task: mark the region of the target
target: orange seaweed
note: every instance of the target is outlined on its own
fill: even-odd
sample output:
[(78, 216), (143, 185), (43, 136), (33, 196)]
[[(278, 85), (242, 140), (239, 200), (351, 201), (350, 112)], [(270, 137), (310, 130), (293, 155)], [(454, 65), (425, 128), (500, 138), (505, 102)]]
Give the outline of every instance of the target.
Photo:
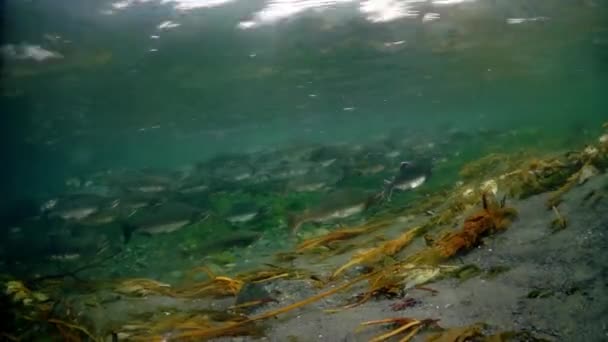
[(504, 230), (510, 225), (512, 219), (518, 214), (514, 208), (506, 207), (499, 205), (494, 196), (489, 194), (484, 193), (482, 196), (483, 209), (467, 218), (464, 223), (460, 231), (448, 234), (435, 243), (434, 248), (442, 259), (446, 259), (451, 257), (462, 251), (470, 249), (479, 244), (481, 238), (491, 233)]
[(418, 234), (422, 227), (416, 227), (411, 229), (410, 229), (395, 239), (387, 241), (378, 247), (365, 251), (359, 253), (353, 256), (350, 261), (339, 268), (332, 274), (331, 279), (334, 279), (349, 268), (355, 265), (364, 263), (367, 264), (372, 264), (380, 261), (383, 257), (392, 256), (396, 254), (411, 243), (411, 242)]

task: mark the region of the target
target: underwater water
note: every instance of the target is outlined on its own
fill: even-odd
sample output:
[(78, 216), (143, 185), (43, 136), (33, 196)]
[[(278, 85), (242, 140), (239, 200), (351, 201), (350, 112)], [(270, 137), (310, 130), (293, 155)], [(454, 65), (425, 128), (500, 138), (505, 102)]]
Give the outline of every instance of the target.
[(0, 146), (2, 150), (0, 221), (1, 340), (22, 341), (140, 341), (259, 340), (282, 341), (463, 341), (601, 341), (606, 339), (606, 228), (608, 224), (608, 2), (603, 0), (564, 1), (450, 0), (9, 0), (2, 3)]

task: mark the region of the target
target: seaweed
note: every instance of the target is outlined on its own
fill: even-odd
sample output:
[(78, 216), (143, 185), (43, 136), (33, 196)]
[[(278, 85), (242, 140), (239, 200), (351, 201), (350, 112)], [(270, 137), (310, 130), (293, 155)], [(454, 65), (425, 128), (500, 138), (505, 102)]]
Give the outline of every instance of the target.
[[(70, 323), (57, 319), (49, 319), (48, 322), (55, 325), (66, 342), (67, 341), (76, 341), (78, 342), (82, 340), (79, 333), (81, 333), (87, 336), (92, 342), (102, 341), (102, 339), (98, 339), (92, 334), (84, 327), (79, 325)], [(76, 335), (74, 332), (72, 331), (76, 331)]]
[(481, 274), (481, 269), (475, 265), (465, 265), (449, 273), (459, 281), (463, 282), (467, 280), (477, 276)]
[(326, 291), (289, 305), (236, 322), (232, 321), (218, 326), (199, 326), (188, 331), (179, 333), (174, 336), (177, 340), (186, 339), (195, 339), (200, 340), (223, 336), (231, 336), (240, 335), (246, 332), (248, 333), (256, 327), (252, 324), (257, 321), (268, 319), (314, 302), (344, 290), (370, 277), (372, 275), (364, 275)]
[(369, 321), (361, 323), (358, 330), (370, 326), (382, 324), (391, 324), (397, 327), (390, 331), (390, 332), (379, 335), (371, 339), (370, 342), (378, 342), (385, 341), (395, 336), (408, 333), (398, 341), (402, 342), (411, 341), (419, 332), (422, 329), (429, 326), (436, 326), (438, 321), (433, 319), (426, 319), (420, 320), (404, 317), (400, 317), (398, 318), (391, 318)]
[(392, 223), (392, 221), (384, 220), (379, 221), (366, 224), (354, 228), (342, 229), (338, 230), (319, 237), (308, 239), (297, 246), (296, 251), (298, 254), (312, 249), (319, 246), (328, 246), (331, 242), (341, 241), (349, 239), (387, 227)]
[(354, 255), (349, 262), (340, 267), (335, 271), (333, 273), (330, 279), (335, 279), (347, 269), (358, 264), (366, 264), (370, 265), (378, 262), (384, 258), (392, 256), (396, 254), (411, 243), (411, 242), (419, 233), (422, 227), (415, 227), (408, 230), (395, 239), (387, 241), (380, 246), (372, 249), (360, 252)]
[(162, 283), (154, 280), (141, 278), (137, 278), (135, 279), (131, 279), (125, 280), (116, 285), (114, 289), (116, 292), (127, 295), (136, 296), (145, 296), (153, 294), (166, 295), (172, 295), (171, 286), (168, 284)]
[(478, 245), (484, 236), (506, 229), (510, 224), (513, 217), (517, 216), (517, 212), (514, 208), (506, 207), (499, 204), (493, 195), (489, 194), (483, 194), (482, 199), (483, 209), (468, 217), (465, 221), (461, 230), (447, 234), (437, 241), (433, 246), (422, 251), (416, 255), (412, 256), (411, 262), (417, 263), (436, 264), (453, 256), (459, 253), (470, 249)]
[(509, 193), (511, 196), (522, 199), (541, 193), (559, 188), (568, 178), (572, 172), (573, 166), (559, 158), (552, 157), (545, 159), (534, 158), (526, 162), (524, 168), (516, 170), (500, 177), (506, 181), (510, 188)]
[(503, 164), (510, 159), (510, 155), (506, 154), (491, 153), (479, 159), (470, 162), (463, 166), (460, 171), (460, 177), (466, 180), (471, 180), (485, 177), (496, 171), (497, 167)]
[(368, 290), (358, 297), (356, 302), (348, 304), (340, 308), (336, 309), (326, 310), (328, 312), (336, 312), (358, 306), (366, 302), (374, 296), (379, 294), (391, 296), (401, 296), (406, 289), (418, 287), (440, 276), (443, 270), (452, 270), (456, 267), (448, 266), (440, 266), (418, 265), (403, 262), (399, 262), (369, 274), (369, 286)]

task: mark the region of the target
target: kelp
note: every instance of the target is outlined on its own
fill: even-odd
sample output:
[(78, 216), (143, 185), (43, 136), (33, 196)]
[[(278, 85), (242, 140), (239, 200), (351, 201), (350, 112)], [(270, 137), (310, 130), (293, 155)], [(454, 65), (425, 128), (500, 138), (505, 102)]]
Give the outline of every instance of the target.
[(384, 219), (376, 222), (371, 222), (354, 228), (342, 229), (334, 231), (322, 236), (309, 239), (299, 244), (296, 249), (296, 252), (301, 253), (312, 249), (319, 246), (327, 246), (333, 242), (346, 240), (390, 226), (393, 222), (393, 220), (388, 220)]
[[(439, 266), (439, 263), (445, 261), (459, 253), (469, 250), (478, 244), (482, 238), (490, 234), (504, 230), (509, 226), (511, 219), (517, 215), (516, 210), (498, 202), (492, 194), (483, 194), (482, 199), (483, 209), (467, 218), (464, 223), (462, 229), (456, 232), (449, 233), (437, 241), (432, 246), (412, 255), (404, 260), (382, 268), (373, 276), (369, 280), (369, 288), (357, 302), (347, 305), (340, 309), (331, 310), (332, 312), (350, 308), (360, 305), (379, 293), (399, 293), (405, 289), (421, 285), (438, 277), (443, 273), (453, 272), (463, 268), (452, 266)], [(379, 257), (387, 255), (391, 252), (395, 253), (417, 236), (419, 227), (410, 230), (397, 239), (364, 254), (357, 256), (337, 270), (334, 274), (333, 278), (349, 267), (360, 262), (377, 261)], [(395, 249), (389, 247), (400, 247)]]
[(344, 306), (340, 308), (326, 310), (326, 312), (338, 312), (347, 309), (353, 308), (366, 302), (374, 296), (382, 294), (390, 297), (403, 295), (405, 290), (417, 287), (439, 277), (443, 271), (450, 271), (458, 267), (450, 266), (440, 266), (418, 265), (409, 263), (399, 262), (383, 268), (369, 275), (369, 284), (368, 288), (364, 293), (357, 297), (355, 302)]
[(562, 200), (562, 196), (576, 186), (582, 184), (595, 175), (600, 172), (591, 164), (592, 160), (589, 160), (575, 172), (569, 176), (565, 183), (558, 189), (551, 193), (547, 202), (548, 208), (553, 208), (560, 204)]
[(460, 171), (460, 177), (465, 180), (472, 180), (481, 178), (485, 178), (497, 172), (499, 168), (512, 164), (513, 156), (507, 154), (491, 153), (479, 159), (469, 162), (462, 167)]
[(483, 194), (482, 199), (483, 209), (468, 217), (459, 231), (447, 234), (437, 241), (430, 247), (411, 257), (409, 261), (418, 264), (437, 264), (459, 253), (470, 249), (478, 245), (483, 237), (492, 233), (504, 230), (510, 225), (511, 221), (517, 214), (516, 210), (498, 203), (493, 194)]
[(206, 282), (197, 283), (193, 285), (178, 289), (172, 292), (172, 295), (178, 297), (194, 297), (211, 296), (215, 297), (232, 296), (236, 296), (245, 283), (240, 280), (224, 276), (214, 276), (212, 279)]
[(366, 327), (383, 324), (391, 324), (397, 327), (390, 331), (390, 332), (379, 335), (371, 339), (370, 342), (380, 342), (385, 341), (395, 336), (406, 334), (398, 341), (405, 342), (412, 340), (418, 333), (422, 329), (428, 326), (435, 325), (437, 324), (438, 320), (428, 319), (420, 320), (404, 317), (400, 317), (398, 318), (392, 318), (369, 321), (361, 323), (358, 329), (359, 330)]
[(78, 342), (82, 341), (81, 334), (86, 335), (89, 340), (95, 342), (103, 340), (97, 338), (84, 327), (80, 325), (75, 324), (66, 322), (58, 319), (49, 319), (48, 322), (55, 325), (66, 342), (67, 341), (73, 341)]
[(134, 296), (163, 295), (167, 296), (184, 298), (205, 297), (205, 296), (214, 297), (236, 296), (246, 283), (260, 283), (285, 278), (295, 279), (296, 278), (308, 278), (311, 276), (310, 272), (304, 270), (290, 269), (270, 265), (270, 269), (254, 270), (234, 277), (224, 276), (218, 276), (206, 266), (197, 267), (188, 273), (188, 278), (192, 278), (195, 273), (199, 272), (203, 272), (209, 279), (205, 281), (196, 282), (176, 288), (164, 283), (149, 279), (130, 279), (122, 281), (114, 287), (114, 291), (122, 294)]
[[(45, 293), (38, 291), (34, 291), (26, 287), (23, 282), (16, 280), (7, 281), (5, 292), (8, 300), (13, 303), (7, 307), (5, 302), (3, 309), (11, 316), (2, 316), (5, 318), (10, 318), (12, 322), (4, 322), (12, 326), (19, 335), (2, 332), (0, 336), (6, 340), (19, 341), (30, 340), (33, 338), (32, 334), (38, 335), (41, 330), (52, 333), (51, 327), (55, 328), (59, 336), (65, 341), (72, 341), (79, 342), (85, 340), (96, 342), (103, 340), (93, 334), (81, 323), (76, 322), (74, 310), (69, 310), (60, 318), (60, 303), (65, 303), (61, 300), (55, 300)], [(49, 290), (45, 288), (45, 292)]]
[(416, 237), (421, 229), (421, 227), (415, 227), (408, 230), (395, 239), (387, 241), (378, 247), (365, 251), (361, 251), (353, 256), (350, 261), (334, 271), (330, 279), (335, 279), (346, 270), (351, 267), (358, 264), (366, 264), (368, 265), (376, 263), (384, 258), (393, 256), (410, 244), (412, 240)]
[(582, 184), (608, 166), (608, 131), (598, 139), (598, 145), (588, 145), (580, 151), (569, 152), (558, 158), (549, 158), (545, 160), (539, 159), (534, 160), (528, 163), (528, 167), (511, 173), (516, 175), (515, 180), (510, 181), (511, 189), (511, 194), (521, 198), (548, 191), (552, 191), (547, 202), (547, 208), (550, 209), (559, 205), (562, 200), (563, 195), (568, 192), (576, 186)]
[(549, 157), (545, 159), (533, 158), (531, 160), (524, 162), (524, 167), (502, 175), (501, 178), (506, 184), (509, 189), (510, 196), (522, 199), (538, 194), (556, 189), (566, 181), (573, 171), (575, 167), (562, 158), (554, 157)]
[(192, 331), (198, 331), (204, 329), (213, 329), (223, 325), (237, 325), (237, 327), (224, 336), (228, 336), (247, 335), (260, 337), (263, 333), (259, 328), (251, 324), (240, 324), (247, 319), (237, 314), (231, 315), (221, 312), (216, 312), (210, 311), (190, 314), (186, 313), (177, 313), (166, 316), (164, 315), (155, 320), (138, 321), (122, 326), (119, 330), (118, 338), (133, 341), (161, 341), (166, 339), (166, 336), (185, 334)]
[(43, 303), (49, 301), (49, 296), (41, 292), (32, 291), (25, 286), (23, 282), (17, 280), (13, 280), (6, 283), (5, 294), (9, 295), (13, 302), (20, 303), (26, 306), (30, 306), (39, 303)]
[(166, 320), (157, 322), (152, 325), (150, 323), (135, 325), (130, 325), (123, 327), (123, 330), (131, 331), (128, 336), (130, 340), (141, 341), (149, 341), (162, 340), (165, 333), (170, 330), (174, 339), (179, 340), (201, 340), (224, 336), (251, 335), (259, 333), (258, 327), (253, 323), (288, 312), (344, 290), (364, 280), (373, 275), (373, 274), (362, 276), (334, 288), (298, 302), (248, 318), (243, 318), (228, 320), (219, 324), (208, 317), (200, 317), (195, 319), (189, 318), (188, 320), (178, 317), (173, 318), (168, 324)]
[[(281, 314), (285, 313), (304, 306), (344, 290), (374, 275), (375, 273), (363, 275), (341, 285), (303, 300), (297, 302), (271, 311), (254, 316), (238, 322), (231, 322), (212, 327), (204, 327), (173, 335), (178, 340), (189, 339), (202, 340), (216, 337), (240, 335), (243, 327), (251, 327), (252, 323), (274, 317)], [(154, 338), (149, 335), (148, 338)]]
[(125, 295), (138, 296), (146, 296), (154, 294), (159, 295), (172, 295), (172, 290), (170, 285), (153, 280), (149, 279), (141, 278), (134, 279), (125, 280), (116, 285), (114, 291)]

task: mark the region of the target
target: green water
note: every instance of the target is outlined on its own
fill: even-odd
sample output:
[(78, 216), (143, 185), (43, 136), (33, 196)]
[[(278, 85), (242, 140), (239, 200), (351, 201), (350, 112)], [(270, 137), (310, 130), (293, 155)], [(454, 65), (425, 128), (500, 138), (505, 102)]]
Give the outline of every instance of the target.
[[(358, 223), (415, 206), (439, 192), (455, 189), (463, 165), (493, 153), (501, 156), (523, 154), (543, 156), (583, 149), (586, 144), (596, 144), (608, 115), (608, 0), (552, 1), (465, 0), (459, 1), (357, 0), (94, 0), (7, 0), (2, 8), (2, 74), (0, 92), (0, 149), (3, 159), (0, 181), (2, 279), (57, 276), (86, 264), (103, 239), (117, 255), (110, 255), (113, 264), (78, 274), (89, 280), (147, 277), (179, 285), (187, 270), (205, 263), (218, 269), (243, 270), (295, 245), (299, 240), (331, 231), (337, 225)], [(396, 193), (393, 199), (362, 215), (332, 224), (304, 223), (297, 241), (290, 234), (290, 219), (311, 213), (331, 194), (344, 190), (380, 193), (404, 160), (432, 161), (432, 172), (420, 189)], [(56, 208), (39, 209), (54, 200), (83, 208), (85, 200), (94, 202), (97, 212), (75, 219)], [(144, 223), (154, 219), (160, 224), (187, 221), (187, 226), (163, 234), (145, 233)], [(322, 185), (305, 178), (314, 191), (295, 190), (304, 178), (313, 175)], [(165, 204), (185, 206), (162, 213)], [(78, 260), (62, 260), (75, 254)]]
[[(272, 10), (271, 1), (198, 2), (201, 8), (182, 10), (179, 2), (125, 1), (126, 8), (113, 7), (111, 1), (80, 2), (76, 1), (7, 1), (4, 43), (16, 45), (25, 42), (62, 54), (63, 58), (40, 61), (6, 59), (3, 81), (3, 140), (8, 157), (4, 171), (10, 193), (60, 190), (64, 178), (102, 168), (180, 165), (228, 151), (239, 152), (298, 142), (362, 141), (391, 132), (428, 129), (439, 135), (445, 128), (506, 130), (536, 127), (548, 135), (577, 137), (579, 129), (594, 129), (606, 116), (606, 1), (551, 1), (540, 4), (523, 1), (472, 1), (454, 5), (412, 4), (419, 16), (372, 23), (354, 0), (314, 8), (242, 30), (238, 24), (261, 16), (263, 9)], [(439, 19), (423, 22), (424, 13), (439, 13)], [(165, 20), (181, 26), (157, 29)], [(513, 18), (537, 19), (509, 25)]]

